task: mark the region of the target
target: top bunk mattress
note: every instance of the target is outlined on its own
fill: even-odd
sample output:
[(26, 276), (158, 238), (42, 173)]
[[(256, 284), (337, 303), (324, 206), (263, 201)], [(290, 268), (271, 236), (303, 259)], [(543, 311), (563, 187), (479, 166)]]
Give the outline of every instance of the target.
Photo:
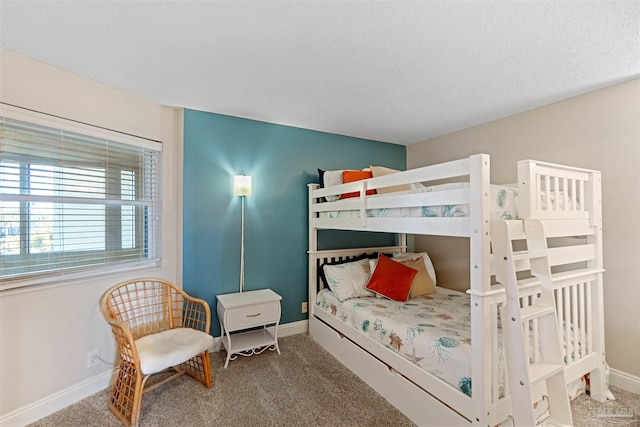
[[(394, 217), (466, 217), (470, 217), (470, 204), (456, 204), (454, 205), (420, 206), (397, 208), (367, 209), (366, 215), (371, 218)], [(492, 218), (498, 218), (507, 220), (518, 219), (517, 201), (518, 189), (516, 184), (502, 185), (492, 184), (490, 198), (490, 213)], [(469, 188), (469, 182), (457, 182), (417, 188), (409, 190), (393, 193), (394, 195), (417, 194), (438, 191), (461, 189)], [(360, 218), (360, 210), (337, 210), (318, 213), (320, 218)], [(368, 199), (390, 195), (388, 194), (367, 195)]]

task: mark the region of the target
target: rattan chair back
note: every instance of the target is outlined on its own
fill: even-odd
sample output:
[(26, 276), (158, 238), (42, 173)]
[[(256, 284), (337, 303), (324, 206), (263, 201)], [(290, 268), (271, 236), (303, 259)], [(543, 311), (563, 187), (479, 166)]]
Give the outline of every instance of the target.
[(184, 299), (179, 290), (167, 282), (144, 280), (124, 283), (111, 290), (106, 301), (109, 315), (115, 320), (123, 322), (130, 330), (135, 341), (145, 336), (182, 326), (182, 310), (184, 303)]

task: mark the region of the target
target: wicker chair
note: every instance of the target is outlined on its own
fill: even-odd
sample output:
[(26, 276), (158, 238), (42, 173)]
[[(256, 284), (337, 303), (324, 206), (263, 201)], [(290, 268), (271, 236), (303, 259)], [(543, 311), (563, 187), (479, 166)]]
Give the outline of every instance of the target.
[[(119, 283), (105, 292), (100, 300), (100, 307), (104, 317), (111, 327), (118, 347), (120, 364), (119, 371), (108, 402), (110, 410), (127, 426), (138, 426), (142, 394), (170, 380), (186, 373), (208, 387), (213, 386), (208, 348), (215, 342), (209, 333), (210, 323), (210, 307), (205, 301), (191, 297), (180, 289), (164, 280), (147, 278)], [(176, 371), (172, 375), (144, 389), (146, 382), (151, 375), (167, 371)]]

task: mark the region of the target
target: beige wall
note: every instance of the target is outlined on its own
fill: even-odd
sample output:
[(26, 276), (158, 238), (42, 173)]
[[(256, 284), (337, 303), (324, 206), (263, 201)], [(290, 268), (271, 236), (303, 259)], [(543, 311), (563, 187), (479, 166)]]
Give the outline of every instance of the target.
[[(640, 78), (523, 113), (409, 146), (407, 152), (407, 167), (412, 168), (464, 157), (474, 153), (484, 152), (491, 155), (492, 183), (516, 182), (516, 161), (528, 158), (600, 170), (603, 175), (603, 222), (605, 281), (605, 325), (607, 360), (612, 368), (640, 379), (640, 270)], [(469, 251), (466, 239), (456, 239), (452, 242), (426, 237), (416, 238), (416, 248), (428, 250), (433, 256), (439, 284), (454, 285), (462, 281), (468, 287), (468, 270), (465, 271)]]
[(103, 359), (114, 361), (116, 354), (112, 336), (98, 309), (99, 297), (107, 287), (122, 280), (143, 276), (158, 276), (180, 284), (181, 276), (180, 264), (182, 235), (180, 200), (182, 146), (181, 111), (160, 106), (5, 50), (0, 50), (0, 101), (11, 104), (163, 142), (163, 267), (98, 277), (82, 281), (60, 282), (53, 285), (0, 292), (0, 426), (25, 424), (106, 387), (111, 376), (112, 368), (103, 364), (90, 369), (86, 368), (86, 352), (98, 348)]

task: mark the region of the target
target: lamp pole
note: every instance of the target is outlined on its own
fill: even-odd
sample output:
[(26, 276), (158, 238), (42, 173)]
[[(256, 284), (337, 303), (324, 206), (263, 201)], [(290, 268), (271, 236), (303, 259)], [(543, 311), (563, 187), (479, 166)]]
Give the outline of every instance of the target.
[(241, 198), (241, 252), (240, 275), (240, 292), (244, 291), (243, 290), (244, 284), (244, 227), (244, 219), (245, 215), (244, 213), (245, 197), (244, 194)]
[(245, 205), (245, 197), (251, 195), (251, 176), (241, 175), (236, 175), (234, 178), (234, 196), (241, 196), (241, 249), (240, 272), (240, 292), (243, 292), (244, 282), (244, 251)]

